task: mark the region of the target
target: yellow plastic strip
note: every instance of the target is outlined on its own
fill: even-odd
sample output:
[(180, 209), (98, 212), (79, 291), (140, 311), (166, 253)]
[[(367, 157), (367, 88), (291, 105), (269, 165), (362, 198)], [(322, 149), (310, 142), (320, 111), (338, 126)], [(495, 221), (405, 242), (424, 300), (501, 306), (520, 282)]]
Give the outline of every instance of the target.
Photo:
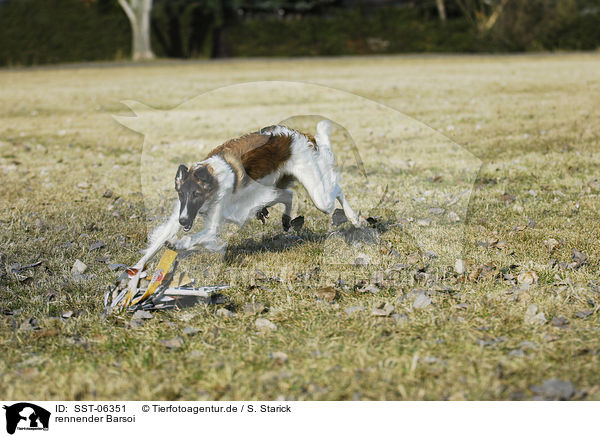
[(132, 305), (136, 304), (144, 300), (154, 293), (159, 286), (162, 282), (165, 276), (178, 255), (178, 253), (169, 249), (167, 249), (162, 256), (159, 262), (149, 285), (146, 291), (140, 298), (136, 299), (132, 302)]

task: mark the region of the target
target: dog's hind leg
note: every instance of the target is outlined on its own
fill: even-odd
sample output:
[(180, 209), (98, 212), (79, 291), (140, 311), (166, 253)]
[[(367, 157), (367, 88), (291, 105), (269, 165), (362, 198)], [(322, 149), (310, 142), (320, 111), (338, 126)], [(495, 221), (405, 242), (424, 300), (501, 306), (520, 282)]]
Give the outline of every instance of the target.
[(276, 204), (280, 203), (284, 205), (284, 211), (282, 217), (282, 226), (284, 231), (288, 231), (290, 227), (291, 220), (291, 216), (293, 201), (293, 192), (289, 190), (279, 189), (277, 192), (277, 197), (272, 201), (265, 205), (265, 209)]
[(339, 185), (336, 185), (335, 191), (335, 195), (342, 207), (346, 216), (355, 227), (360, 227), (360, 224), (358, 216), (351, 207), (345, 197)]

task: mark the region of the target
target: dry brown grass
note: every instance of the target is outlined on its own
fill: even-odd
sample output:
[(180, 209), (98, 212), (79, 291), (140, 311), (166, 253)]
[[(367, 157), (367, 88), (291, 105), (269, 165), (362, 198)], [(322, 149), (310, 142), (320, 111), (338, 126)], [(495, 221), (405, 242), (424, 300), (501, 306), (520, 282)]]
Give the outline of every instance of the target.
[[(0, 197), (1, 267), (43, 260), (43, 265), (22, 273), (33, 278), (22, 282), (12, 272), (0, 276), (0, 308), (12, 310), (12, 315), (0, 315), (0, 391), (4, 398), (80, 399), (528, 399), (536, 394), (531, 388), (552, 377), (573, 382), (577, 398), (600, 399), (599, 353), (599, 185), (592, 181), (600, 175), (599, 143), (600, 59), (597, 54), (577, 55), (496, 57), (400, 57), (176, 63), (1, 71), (0, 170), (3, 192)], [(395, 227), (381, 233), (381, 244), (364, 248), (378, 262), (366, 267), (323, 264), (318, 275), (313, 273), (331, 227), (328, 219), (312, 210), (302, 191), (297, 202), (308, 223), (299, 234), (282, 235), (275, 212), (265, 227), (255, 223), (231, 235), (229, 257), (201, 253), (185, 261), (192, 275), (212, 283), (230, 281), (233, 286), (227, 293), (233, 318), (218, 317), (215, 307), (199, 307), (179, 313), (161, 313), (137, 330), (126, 327), (129, 316), (101, 320), (102, 294), (115, 275), (95, 258), (106, 255), (112, 262), (135, 263), (147, 237), (143, 221), (148, 211), (141, 195), (149, 186), (139, 174), (143, 137), (119, 125), (110, 114), (131, 115), (119, 101), (132, 99), (166, 110), (211, 89), (242, 82), (273, 79), (311, 82), (343, 90), (381, 102), (441, 132), (483, 161), (468, 208), (463, 255), (468, 270), (463, 277), (423, 254), (415, 257), (416, 243)], [(359, 137), (355, 139), (370, 178), (364, 182), (348, 151), (336, 150), (344, 163), (344, 188), (364, 212), (395, 224), (406, 216), (390, 206), (375, 208), (387, 184), (396, 180), (395, 198), (414, 188), (411, 177), (425, 185), (428, 175), (402, 167), (403, 156), (394, 162), (380, 140)], [(174, 141), (181, 152), (168, 165), (195, 157), (184, 146), (196, 130), (204, 134), (203, 147), (226, 135), (228, 104), (235, 108), (251, 106), (243, 99), (231, 102), (213, 101), (211, 122), (187, 130)], [(378, 294), (360, 293), (354, 285), (399, 262), (409, 267), (389, 275)], [(266, 304), (264, 316), (278, 325), (278, 331), (258, 334), (253, 324), (257, 316), (243, 313), (243, 305), (254, 300)], [(333, 285), (339, 276), (345, 282), (334, 305), (315, 300), (318, 286)], [(432, 290), (432, 305), (420, 311), (411, 307), (413, 289)], [(70, 268), (76, 258), (85, 261), (93, 278), (78, 282), (71, 277)], [(373, 317), (370, 310), (379, 303), (390, 302), (401, 317)], [(535, 326), (524, 322), (526, 309), (534, 303), (548, 321)], [(538, 282), (525, 290), (511, 278), (524, 271), (536, 271)], [(185, 336), (183, 348), (167, 351), (158, 340)], [(587, 265), (569, 268), (573, 248), (588, 255)], [(415, 144), (426, 147), (444, 138), (426, 131)], [(185, 325), (203, 329), (191, 338), (182, 334)], [(256, 268), (282, 281), (257, 280)], [(564, 327), (553, 326), (552, 319), (562, 315), (570, 322)], [(104, 249), (89, 251), (89, 245), (99, 239), (107, 243)], [(560, 243), (552, 254), (543, 243), (551, 238)], [(347, 316), (345, 308), (361, 305), (367, 309)], [(390, 243), (400, 255), (377, 252)], [(429, 263), (429, 278), (413, 274)], [(288, 354), (285, 362), (271, 358), (278, 351)], [(41, 329), (25, 329), (33, 316)], [(385, 131), (390, 128), (384, 120), (372, 129)], [(425, 148), (409, 157), (422, 161)], [(62, 320), (64, 311), (75, 311), (75, 316)], [(108, 188), (116, 197), (101, 197)]]

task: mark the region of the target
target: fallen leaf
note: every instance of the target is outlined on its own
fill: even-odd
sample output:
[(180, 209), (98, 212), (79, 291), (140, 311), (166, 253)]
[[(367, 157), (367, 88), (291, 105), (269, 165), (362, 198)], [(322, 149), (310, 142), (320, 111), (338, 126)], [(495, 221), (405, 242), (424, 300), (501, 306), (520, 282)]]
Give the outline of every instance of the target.
[(257, 302), (251, 302), (243, 305), (242, 309), (244, 313), (251, 315), (255, 315), (264, 312), (265, 308), (265, 305), (261, 303)]
[(545, 246), (551, 254), (552, 253), (556, 251), (556, 250), (560, 248), (560, 244), (556, 239), (552, 238), (549, 239), (544, 241), (544, 244)]
[(576, 269), (580, 268), (582, 266), (587, 264), (588, 262), (588, 257), (583, 253), (575, 249), (572, 249), (573, 254), (572, 258), (573, 262), (574, 265), (570, 265), (571, 268)]
[(319, 299), (327, 302), (333, 302), (338, 296), (337, 290), (330, 286), (328, 287), (322, 287), (316, 290), (315, 294)]
[(89, 247), (90, 250), (96, 250), (105, 247), (105, 243), (102, 241), (99, 241), (92, 243)]
[(374, 307), (372, 311), (372, 315), (380, 317), (387, 317), (391, 315), (395, 309), (394, 306), (386, 302), (387, 303), (381, 303), (375, 306)]
[(529, 284), (529, 285), (537, 283), (537, 282), (539, 278), (536, 272), (532, 271), (525, 271), (520, 273), (517, 277), (517, 281), (522, 284)]
[(584, 319), (588, 317), (593, 314), (593, 310), (585, 310), (575, 313), (575, 316), (579, 318)]
[(296, 232), (299, 232), (302, 228), (304, 224), (304, 218), (303, 216), (299, 216), (291, 220), (290, 224)]
[(175, 338), (164, 340), (160, 340), (160, 342), (163, 346), (167, 348), (167, 349), (174, 350), (181, 348), (184, 344), (184, 340), (183, 339), (179, 337), (175, 337)]
[(334, 226), (338, 226), (348, 221), (348, 220), (343, 210), (344, 209), (335, 209), (335, 210), (332, 216), (332, 225)]
[(564, 327), (568, 325), (570, 323), (568, 319), (567, 319), (563, 316), (556, 316), (558, 317), (554, 317), (551, 322), (552, 326), (559, 327)]

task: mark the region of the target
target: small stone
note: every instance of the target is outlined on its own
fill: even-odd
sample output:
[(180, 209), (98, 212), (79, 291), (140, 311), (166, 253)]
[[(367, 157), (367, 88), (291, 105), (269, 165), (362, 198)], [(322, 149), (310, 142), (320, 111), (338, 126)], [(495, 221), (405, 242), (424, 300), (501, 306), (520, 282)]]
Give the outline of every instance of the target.
[(263, 318), (257, 318), (254, 324), (261, 331), (265, 332), (270, 331), (276, 331), (277, 327), (274, 323), (267, 319)]
[(432, 221), (430, 218), (425, 218), (427, 219), (420, 219), (416, 221), (417, 225), (423, 227), (427, 227), (431, 225)]
[(85, 182), (81, 182), (77, 184), (77, 188), (81, 189), (85, 189), (89, 188), (89, 184), (88, 183), (84, 181)]
[(148, 311), (142, 310), (138, 310), (136, 311), (135, 311), (132, 317), (132, 319), (142, 320), (145, 319), (151, 319), (154, 317), (153, 314)]
[(202, 331), (200, 328), (187, 326), (188, 327), (184, 327), (183, 332), (184, 335), (192, 336)]
[(464, 260), (460, 259), (457, 259), (455, 263), (454, 269), (456, 273), (460, 275), (464, 274), (465, 270), (465, 264)]
[(533, 387), (532, 390), (537, 393), (541, 395), (548, 400), (564, 400), (562, 401), (570, 400), (574, 396), (575, 392), (573, 385), (570, 381), (563, 381), (558, 379), (552, 378), (553, 379), (548, 379), (543, 382), (541, 387)]
[(354, 261), (354, 265), (359, 266), (365, 266), (371, 263), (371, 258), (367, 255), (363, 253), (359, 253), (357, 257)]
[(184, 340), (183, 339), (179, 337), (175, 337), (175, 338), (164, 340), (160, 340), (160, 342), (163, 346), (167, 348), (167, 349), (174, 350), (181, 348), (184, 344)]
[(65, 318), (69, 318), (73, 316), (74, 312), (72, 311), (66, 311), (61, 314), (61, 317), (67, 319)]
[(83, 262), (78, 259), (77, 258), (71, 270), (71, 273), (75, 275), (77, 274), (81, 275), (82, 274), (87, 270), (87, 266)]
[(106, 190), (103, 194), (102, 198), (103, 197), (105, 198), (109, 198), (113, 197), (114, 194), (113, 193), (111, 190)]
[(286, 363), (288, 360), (288, 356), (287, 354), (283, 352), (277, 351), (278, 352), (274, 352), (271, 354), (271, 358), (275, 361), (279, 362), (280, 363)]
[(413, 309), (424, 309), (430, 306), (432, 302), (432, 299), (424, 293), (419, 293), (416, 297), (412, 305)]
[(533, 325), (542, 325), (546, 323), (546, 319), (543, 312), (538, 312), (538, 308), (536, 304), (532, 304), (528, 306), (524, 319), (525, 323)]
[(233, 313), (229, 310), (225, 308), (220, 308), (216, 311), (216, 315), (219, 317), (226, 318), (232, 317), (233, 315)]
[(448, 220), (451, 222), (456, 222), (460, 221), (460, 216), (459, 218), (458, 214), (453, 211), (452, 211), (448, 213)]
[(560, 246), (560, 244), (556, 239), (552, 238), (549, 239), (544, 241), (544, 244), (545, 246), (548, 250), (551, 253), (555, 252)]
[(372, 315), (379, 317), (386, 317), (390, 316), (395, 309), (394, 306), (388, 303), (381, 303), (373, 308), (372, 313)]

